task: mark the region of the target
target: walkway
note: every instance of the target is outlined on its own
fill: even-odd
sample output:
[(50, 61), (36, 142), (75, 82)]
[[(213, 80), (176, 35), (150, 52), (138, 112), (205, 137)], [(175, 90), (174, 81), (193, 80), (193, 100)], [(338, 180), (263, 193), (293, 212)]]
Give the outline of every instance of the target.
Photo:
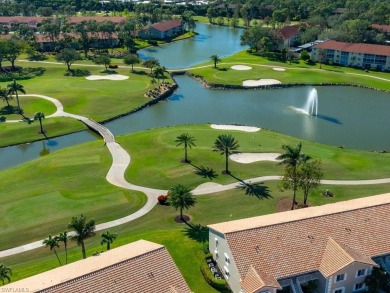
[[(70, 117), (81, 121), (99, 133), (103, 138), (112, 156), (113, 162), (106, 176), (107, 181), (112, 184), (119, 187), (142, 192), (147, 196), (147, 203), (141, 209), (134, 213), (122, 218), (108, 222), (96, 225), (96, 231), (104, 230), (127, 223), (141, 217), (151, 211), (157, 202), (157, 197), (162, 194), (166, 194), (168, 190), (162, 190), (139, 186), (127, 182), (125, 178), (125, 172), (131, 161), (130, 155), (116, 142), (113, 134), (104, 126), (96, 122), (89, 118), (65, 112), (60, 101), (53, 98), (41, 95), (35, 95), (31, 94), (26, 96), (30, 96), (39, 97), (53, 102), (57, 106), (57, 111), (53, 114), (46, 117)], [(235, 183), (225, 185), (215, 184), (201, 185), (193, 190), (193, 195), (202, 195), (225, 191), (237, 188), (242, 182)], [(379, 184), (390, 183), (390, 178), (383, 179), (363, 180), (322, 180), (321, 184), (342, 185), (358, 185)], [(43, 247), (42, 240), (41, 240), (6, 250), (0, 251), (0, 258), (17, 254), (38, 248)], [(280, 180), (281, 176), (263, 176), (244, 180), (242, 181), (247, 184), (268, 181)]]

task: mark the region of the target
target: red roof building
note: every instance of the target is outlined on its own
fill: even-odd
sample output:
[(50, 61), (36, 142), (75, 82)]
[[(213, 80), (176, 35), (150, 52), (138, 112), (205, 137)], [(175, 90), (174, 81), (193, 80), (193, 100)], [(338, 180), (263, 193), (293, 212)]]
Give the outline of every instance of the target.
[(310, 281), (315, 283), (318, 293), (349, 293), (366, 289), (364, 282), (366, 276), (370, 274), (372, 269), (379, 264), (390, 271), (390, 193), (380, 195), (296, 210), (233, 221), (209, 225), (209, 249), (233, 292), (238, 293), (257, 293), (261, 292), (276, 293), (278, 289), (291, 287), (292, 292), (302, 292), (301, 288)]
[(339, 64), (345, 66), (349, 66), (365, 68), (374, 68), (382, 71), (386, 70), (390, 70), (390, 46), (361, 43), (352, 43), (340, 42), (331, 40), (317, 44), (313, 48), (311, 57), (313, 61), (331, 62), (335, 64)]
[(161, 22), (151, 24), (151, 25), (146, 26), (138, 31), (138, 35), (140, 38), (157, 39), (165, 39), (165, 38), (177, 35), (183, 32), (184, 30), (183, 25), (181, 20), (177, 19), (172, 19), (174, 20), (169, 20)]
[(54, 292), (58, 293), (73, 292), (93, 293), (100, 292), (135, 292), (190, 293), (191, 291), (183, 277), (177, 268), (173, 260), (164, 246), (148, 241), (140, 240), (105, 252), (97, 256), (93, 256), (19, 281), (11, 283), (1, 288), (5, 292), (17, 292), (22, 289), (26, 292)]

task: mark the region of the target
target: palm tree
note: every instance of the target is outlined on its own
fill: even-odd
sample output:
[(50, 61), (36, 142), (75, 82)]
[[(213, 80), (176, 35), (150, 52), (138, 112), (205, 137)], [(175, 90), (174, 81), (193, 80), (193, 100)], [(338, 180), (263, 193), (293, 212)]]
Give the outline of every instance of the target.
[(217, 64), (222, 61), (219, 57), (219, 56), (215, 54), (211, 56), (210, 55), (210, 59), (214, 62), (214, 68), (216, 68)]
[(168, 199), (168, 203), (176, 210), (180, 209), (180, 219), (185, 222), (186, 222), (184, 218), (182, 213), (183, 209), (188, 209), (193, 206), (196, 202), (196, 198), (193, 195), (191, 191), (190, 187), (179, 184), (170, 188), (169, 193)]
[(8, 89), (4, 88), (1, 88), (0, 86), (0, 99), (1, 99), (6, 102), (8, 107), (10, 107), (9, 101), (12, 99), (12, 95), (10, 95), (10, 93)]
[(9, 91), (10, 94), (14, 94), (16, 97), (18, 109), (18, 113), (21, 114), (21, 110), (19, 101), (18, 92), (20, 92), (24, 94), (26, 93), (24, 89), (24, 86), (16, 82), (15, 78), (13, 81), (13, 83), (7, 85), (7, 87)]
[(185, 156), (184, 157), (184, 162), (188, 162), (187, 153), (188, 146), (190, 148), (193, 146), (195, 146), (195, 138), (187, 133), (182, 133), (181, 135), (177, 136), (175, 141), (177, 144), (176, 146), (184, 145)]
[(95, 234), (95, 220), (91, 220), (87, 222), (85, 216), (81, 214), (79, 217), (72, 217), (72, 221), (68, 224), (68, 228), (70, 228), (74, 230), (75, 231), (75, 235), (70, 238), (75, 241), (76, 241), (78, 245), (81, 245), (82, 251), (82, 256), (84, 260), (86, 258), (85, 243), (84, 241), (88, 238), (94, 236)]
[(307, 206), (307, 200), (310, 192), (318, 187), (323, 176), (323, 173), (321, 169), (321, 162), (318, 160), (312, 160), (314, 161), (304, 162), (298, 170), (299, 183), (299, 187), (303, 190), (304, 196), (304, 206)]
[(153, 77), (157, 78), (159, 84), (160, 77), (163, 78), (164, 76), (164, 72), (166, 72), (166, 71), (165, 67), (158, 66), (154, 68), (153, 73)]
[(42, 125), (42, 120), (45, 119), (45, 116), (43, 112), (37, 112), (36, 114), (35, 112), (34, 119), (35, 120), (39, 120), (40, 126), (40, 133), (43, 134), (44, 134), (44, 131)]
[(282, 164), (286, 166), (285, 172), (285, 176), (286, 182), (291, 182), (293, 191), (293, 198), (291, 211), (292, 209), (293, 211), (296, 200), (296, 192), (298, 188), (299, 182), (297, 174), (297, 169), (300, 164), (308, 161), (311, 157), (301, 152), (302, 148), (302, 144), (298, 143), (297, 147), (293, 147), (289, 145), (283, 145), (282, 148), (286, 152), (275, 159), (282, 161), (278, 164)]
[(229, 155), (235, 153), (235, 152), (239, 147), (238, 141), (231, 135), (229, 134), (223, 134), (218, 136), (214, 144), (214, 151), (219, 152), (222, 156), (224, 153), (225, 157), (225, 173), (228, 174), (230, 173), (228, 167), (228, 161)]
[(108, 229), (105, 233), (101, 234), (102, 239), (101, 241), (101, 245), (106, 244), (107, 246), (107, 250), (110, 250), (110, 246), (117, 237), (117, 234), (113, 233), (111, 233)]
[(0, 280), (2, 280), (2, 284), (4, 285), (5, 284), (5, 280), (8, 280), (9, 283), (11, 281), (10, 277), (12, 274), (12, 270), (6, 266), (2, 263), (0, 263)]
[(56, 247), (59, 248), (58, 241), (56, 237), (52, 237), (50, 234), (47, 238), (43, 240), (43, 245), (44, 243), (45, 247), (49, 247), (52, 252), (53, 250), (55, 254), (57, 259), (61, 266), (62, 264), (58, 256), (56, 249)]
[(68, 261), (68, 257), (67, 246), (68, 240), (70, 236), (69, 236), (67, 231), (65, 230), (65, 231), (60, 233), (58, 234), (60, 235), (56, 236), (56, 240), (59, 242), (63, 242), (64, 244), (65, 253), (66, 263), (66, 265)]

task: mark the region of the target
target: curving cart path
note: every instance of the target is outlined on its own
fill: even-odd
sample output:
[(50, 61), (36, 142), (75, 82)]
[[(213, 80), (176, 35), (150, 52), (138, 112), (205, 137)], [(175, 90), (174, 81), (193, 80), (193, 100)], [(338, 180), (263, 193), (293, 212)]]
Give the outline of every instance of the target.
[[(62, 103), (56, 99), (42, 95), (31, 94), (19, 96), (30, 96), (39, 97), (53, 102), (57, 106), (57, 111), (46, 117), (70, 117), (81, 121), (91, 128), (98, 132), (103, 138), (112, 156), (112, 164), (106, 176), (107, 181), (112, 184), (121, 188), (138, 191), (145, 193), (147, 197), (147, 203), (141, 209), (134, 213), (116, 220), (96, 225), (96, 231), (100, 231), (106, 229), (130, 222), (146, 214), (156, 205), (158, 195), (166, 193), (166, 190), (153, 189), (132, 184), (126, 181), (125, 176), (125, 172), (131, 161), (130, 155), (116, 142), (113, 134), (104, 126), (89, 118), (65, 112)], [(201, 195), (225, 191), (236, 188), (242, 184), (247, 183), (247, 184), (267, 181), (280, 180), (281, 176), (262, 176), (248, 179), (238, 182), (225, 185), (215, 184), (202, 184), (193, 190), (193, 195)], [(362, 185), (390, 183), (390, 178), (382, 178), (384, 179), (362, 180), (322, 180), (321, 184), (344, 185)], [(0, 258), (17, 254), (38, 248), (43, 247), (42, 240), (41, 240), (5, 250), (0, 251)], [(18, 120), (8, 121), (12, 123)], [(73, 231), (68, 234), (72, 235)]]

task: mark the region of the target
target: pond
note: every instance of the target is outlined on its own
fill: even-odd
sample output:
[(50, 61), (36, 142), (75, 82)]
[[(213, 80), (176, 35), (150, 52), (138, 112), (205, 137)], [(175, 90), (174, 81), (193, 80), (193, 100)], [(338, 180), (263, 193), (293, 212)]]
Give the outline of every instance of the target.
[[(382, 151), (390, 151), (390, 134), (389, 136), (390, 116), (386, 113), (390, 107), (390, 95), (383, 92), (353, 87), (317, 87), (318, 95), (318, 116), (307, 115), (297, 110), (305, 104), (310, 87), (303, 87), (269, 90), (212, 90), (203, 88), (198, 82), (186, 76), (177, 76), (178, 89), (172, 97), (151, 107), (147, 107), (141, 111), (111, 122), (106, 125), (115, 135), (124, 134), (159, 127), (182, 124), (210, 123), (251, 125), (274, 130), (297, 137), (331, 145), (360, 149)], [(217, 54), (222, 57), (240, 51), (239, 38), (242, 30), (230, 28), (198, 24), (199, 35), (195, 38), (141, 51), (143, 58), (155, 57), (164, 65), (170, 68), (186, 67), (209, 60), (210, 55)], [(96, 136), (87, 130), (82, 132), (59, 137), (47, 142), (38, 142), (16, 146), (0, 148), (0, 170), (8, 168), (60, 149), (88, 141), (96, 140)]]
[(209, 60), (210, 56), (215, 54), (220, 57), (224, 57), (232, 55), (246, 48), (240, 45), (240, 37), (243, 31), (241, 28), (232, 28), (221, 26), (209, 25), (201, 23), (197, 23), (196, 32), (199, 33), (195, 37), (180, 41), (174, 42), (169, 44), (156, 47), (152, 47), (141, 50), (138, 53), (143, 60), (154, 58), (159, 60), (160, 64), (168, 68), (186, 68)]

